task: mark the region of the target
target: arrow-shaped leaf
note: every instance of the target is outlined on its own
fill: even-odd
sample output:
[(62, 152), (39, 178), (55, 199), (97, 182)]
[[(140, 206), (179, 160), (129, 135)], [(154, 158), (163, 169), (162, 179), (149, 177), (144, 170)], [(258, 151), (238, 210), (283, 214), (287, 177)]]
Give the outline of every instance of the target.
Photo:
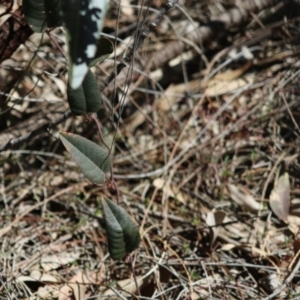
[(85, 97), (84, 92), (82, 86), (81, 86), (77, 89), (72, 89), (68, 83), (67, 92), (67, 97), (70, 109), (75, 115), (83, 115), (87, 113), (87, 110)]
[(127, 254), (131, 252), (136, 249), (139, 245), (140, 241), (140, 235), (137, 227), (128, 214), (122, 207), (120, 207), (110, 200), (104, 198), (103, 203), (103, 208), (105, 219), (108, 243), (108, 249), (111, 257), (115, 260), (119, 260), (123, 258)]
[(75, 90), (68, 86), (67, 94), (68, 98), (69, 105), (72, 112), (77, 115), (80, 115), (91, 112), (96, 112), (100, 109), (101, 105), (101, 97), (98, 85), (96, 79), (90, 69), (84, 79), (82, 84), (79, 88)]
[(60, 132), (60, 138), (65, 147), (77, 164), (87, 179), (96, 184), (102, 184), (105, 179), (105, 174), (109, 171), (111, 163), (111, 159), (107, 149), (85, 138), (78, 135), (65, 132)]

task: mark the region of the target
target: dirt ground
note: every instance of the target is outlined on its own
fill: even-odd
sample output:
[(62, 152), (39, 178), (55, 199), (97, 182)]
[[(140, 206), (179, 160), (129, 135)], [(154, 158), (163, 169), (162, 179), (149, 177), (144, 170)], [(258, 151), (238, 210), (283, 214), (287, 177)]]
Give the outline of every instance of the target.
[[(1, 61), (0, 82), (0, 299), (57, 299), (61, 300), (126, 299), (300, 299), (299, 277), (300, 173), (299, 143), (300, 125), (299, 85), (300, 69), (300, 1), (251, 0), (247, 1), (219, 0), (200, 1), (190, 0), (167, 1), (157, 0), (121, 0), (111, 2), (104, 25), (103, 35), (114, 43), (114, 53), (103, 62), (92, 69), (97, 78), (102, 94), (102, 107), (98, 114), (105, 140), (113, 146), (113, 177), (120, 192), (121, 204), (136, 222), (142, 238), (139, 248), (123, 261), (113, 261), (108, 254), (106, 236), (102, 221), (101, 199), (105, 197), (115, 201), (117, 194), (108, 182), (97, 187), (86, 180), (63, 147), (58, 137), (59, 130), (75, 133), (97, 142), (99, 138), (93, 125), (87, 116), (76, 117), (68, 113), (66, 60), (57, 45), (67, 52), (64, 30), (60, 28), (53, 30), (50, 35), (27, 32), (25, 43), (18, 46), (16, 51)], [(135, 49), (120, 74), (107, 86), (107, 79), (131, 49)], [(3, 13), (0, 20), (0, 58), (5, 21), (12, 15)]]

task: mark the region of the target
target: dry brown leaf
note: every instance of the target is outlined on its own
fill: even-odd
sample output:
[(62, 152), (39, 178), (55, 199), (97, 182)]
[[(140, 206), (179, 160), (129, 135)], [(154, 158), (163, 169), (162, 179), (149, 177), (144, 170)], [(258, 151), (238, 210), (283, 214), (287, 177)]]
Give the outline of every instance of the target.
[(285, 164), (285, 168), (288, 169), (291, 164), (294, 163), (299, 156), (298, 152), (297, 154), (292, 155), (288, 156), (287, 155), (284, 159)]
[(67, 85), (65, 83), (60, 77), (56, 76), (51, 76), (51, 80), (54, 81), (56, 88), (58, 88), (58, 89), (62, 95), (65, 95), (67, 91)]
[(20, 276), (16, 278), (17, 281), (22, 282), (56, 282), (58, 281), (57, 278), (56, 278), (50, 274), (44, 273), (42, 273), (38, 270), (32, 270), (29, 276)]
[(193, 300), (197, 300), (202, 298), (203, 296), (202, 292), (200, 297), (200, 292), (199, 294), (194, 291), (191, 293), (191, 294), (189, 299)]
[(187, 93), (185, 92), (198, 92), (205, 88), (205, 95), (213, 97), (218, 96), (227, 93), (232, 93), (237, 89), (242, 87), (250, 83), (254, 82), (254, 74), (249, 74), (240, 79), (240, 76), (251, 66), (251, 62), (247, 62), (242, 68), (235, 70), (229, 70), (219, 73), (212, 78), (207, 81), (202, 81), (201, 79), (197, 79), (189, 81), (189, 82), (176, 85), (172, 84), (170, 85), (162, 96), (158, 98), (155, 104), (156, 109), (162, 112), (169, 111), (175, 103)]
[(58, 253), (51, 255), (47, 255), (49, 256), (42, 257), (40, 263), (44, 270), (47, 271), (56, 269), (60, 267), (69, 263), (71, 263), (79, 258), (80, 254), (79, 252), (60, 252), (62, 253)]
[(236, 245), (232, 244), (226, 244), (222, 246), (220, 250), (225, 251), (230, 251), (236, 247)]
[(270, 206), (273, 212), (278, 218), (279, 219), (287, 223), (288, 221), (288, 217), (290, 205), (290, 187), (289, 176), (287, 172), (280, 176), (277, 183), (273, 189), (270, 196)]
[(268, 255), (268, 252), (267, 252), (262, 249), (252, 246), (251, 245), (251, 250), (253, 257), (268, 257), (269, 253)]
[(134, 15), (134, 11), (129, 0), (122, 0), (121, 10), (124, 15), (130, 16)]
[(290, 230), (295, 236), (299, 233), (300, 221), (300, 217), (292, 215), (288, 215), (287, 218), (288, 227)]
[[(157, 145), (152, 135), (142, 135), (138, 138), (138, 142), (136, 146), (136, 147), (139, 153), (143, 153), (141, 156), (142, 159), (148, 162), (157, 162), (159, 159), (158, 154)], [(135, 136), (135, 141), (132, 142), (135, 143), (136, 143), (136, 138)]]
[[(129, 295), (134, 294), (137, 292), (137, 288), (135, 282), (133, 278), (129, 278), (127, 279), (121, 280), (117, 282), (117, 286), (119, 286), (115, 289), (122, 290), (122, 294), (126, 296), (131, 296)], [(138, 287), (141, 288), (145, 286), (150, 284), (152, 276), (150, 275), (146, 277), (142, 276), (139, 276), (136, 278), (137, 280)], [(106, 296), (116, 296), (116, 295), (113, 290), (109, 289), (107, 289), (104, 293), (103, 295)]]
[(126, 128), (129, 132), (133, 132), (136, 128), (145, 122), (146, 118), (146, 116), (149, 112), (148, 113), (147, 108), (146, 108), (142, 111), (138, 110), (125, 120), (124, 121)]
[(259, 202), (256, 201), (253, 196), (246, 192), (242, 187), (238, 187), (232, 184), (228, 184), (227, 186), (228, 188), (230, 197), (239, 205), (246, 209), (247, 210), (252, 212), (256, 212), (262, 210), (263, 206), (263, 204)]
[(174, 185), (166, 185), (165, 180), (161, 178), (156, 178), (153, 182), (153, 184), (156, 188), (161, 189), (170, 197), (176, 199), (182, 203), (186, 204), (187, 197), (184, 193), (180, 192)]
[[(155, 106), (157, 110), (162, 112), (169, 111), (176, 102), (181, 98), (180, 95), (184, 95), (185, 92), (187, 88), (186, 84), (179, 84), (177, 85), (171, 84), (167, 89), (163, 95), (155, 102)], [(199, 83), (199, 80), (196, 81)]]
[(49, 299), (58, 298), (59, 292), (56, 286), (48, 284), (44, 286), (38, 288), (35, 299)]
[[(208, 226), (212, 226), (219, 225), (223, 223), (224, 223), (226, 217), (226, 213), (222, 211), (218, 210), (218, 211), (209, 212), (207, 215), (206, 219), (206, 223)], [(219, 226), (215, 226), (217, 227), (212, 227), (213, 237), (212, 235), (211, 244), (213, 244), (214, 243), (218, 236), (220, 228)]]
[(103, 281), (105, 274), (104, 270), (102, 270), (102, 272), (99, 277), (98, 274), (94, 273), (90, 273), (90, 274), (85, 271), (80, 271), (68, 281), (68, 283), (63, 286), (59, 291), (59, 293), (58, 300), (73, 300), (75, 297), (75, 300), (81, 300), (85, 299), (90, 295), (87, 295), (87, 288), (91, 285), (99, 284)]
[(223, 94), (232, 93), (238, 89), (243, 87), (249, 84), (254, 82), (254, 76), (253, 74), (249, 74), (243, 78), (239, 78), (232, 80), (228, 81), (224, 80), (220, 80), (216, 79), (208, 83), (208, 87), (205, 90), (205, 95), (208, 96), (212, 97), (219, 96)]
[(53, 91), (51, 87), (47, 86), (46, 85), (43, 89), (43, 91), (40, 96), (41, 99), (45, 99), (46, 101), (57, 102), (62, 102), (61, 98), (56, 95)]

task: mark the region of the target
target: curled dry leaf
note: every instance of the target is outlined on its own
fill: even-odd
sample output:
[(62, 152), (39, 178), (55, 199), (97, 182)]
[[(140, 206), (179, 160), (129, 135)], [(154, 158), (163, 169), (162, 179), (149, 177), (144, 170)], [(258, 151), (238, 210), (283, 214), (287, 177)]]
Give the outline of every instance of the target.
[(42, 257), (40, 263), (42, 267), (45, 271), (48, 271), (60, 268), (61, 266), (66, 265), (73, 262), (79, 258), (80, 254), (81, 253), (75, 252), (60, 252), (62, 253), (57, 253), (55, 254)]
[(213, 226), (213, 227), (212, 228), (213, 235), (211, 239), (211, 244), (213, 244), (217, 238), (218, 237), (220, 226), (214, 227), (215, 225), (219, 225), (223, 223), (224, 223), (226, 216), (225, 212), (218, 210), (219, 211), (209, 212), (207, 215), (206, 220), (206, 224), (209, 226)]
[(239, 78), (231, 80), (216, 80), (212, 82), (209, 82), (209, 84), (204, 93), (208, 96), (215, 97), (223, 94), (232, 93), (241, 88), (249, 84), (254, 82), (254, 75), (252, 74), (248, 74), (243, 78)]
[(235, 70), (229, 70), (222, 73), (217, 74), (212, 78), (207, 81), (202, 81), (198, 79), (192, 80), (187, 83), (179, 84), (176, 85), (172, 84), (168, 87), (163, 95), (157, 99), (155, 106), (158, 112), (163, 113), (163, 112), (171, 110), (174, 105), (185, 95), (187, 91), (191, 93), (199, 92), (204, 89), (207, 96), (214, 97), (219, 96), (223, 94), (232, 93), (250, 83), (254, 82), (254, 74), (247, 74), (244, 76), (242, 76), (249, 68), (251, 66), (251, 62), (247, 62), (242, 68)]
[(17, 281), (22, 282), (56, 282), (59, 280), (50, 274), (40, 272), (42, 271), (36, 270), (32, 270), (30, 273), (30, 275), (26, 276), (23, 275), (16, 278)]
[(36, 293), (35, 299), (53, 299), (53, 298), (57, 299), (59, 294), (59, 291), (58, 291), (56, 286), (54, 285), (47, 284), (44, 286), (39, 287)]
[[(135, 282), (133, 278), (129, 278), (127, 279), (121, 280), (117, 282), (117, 290), (122, 291), (121, 294), (125, 296), (126, 297), (128, 297), (133, 294), (136, 294), (137, 290), (137, 287)], [(152, 276), (148, 275), (147, 277), (142, 276), (138, 276), (136, 279), (137, 284), (139, 289), (141, 289), (146, 286), (150, 286), (149, 285), (152, 281)], [(104, 292), (103, 296), (107, 296), (111, 297), (116, 296), (115, 292), (111, 289), (108, 289)]]
[(288, 217), (290, 205), (290, 187), (289, 176), (287, 172), (280, 176), (277, 183), (273, 189), (270, 196), (270, 206), (273, 212), (278, 218), (279, 219), (287, 223), (288, 223)]
[(102, 282), (105, 277), (105, 272), (104, 268), (102, 268), (100, 276), (96, 273), (87, 273), (89, 272), (80, 271), (69, 280), (59, 291), (59, 293), (58, 300), (70, 300), (74, 299), (77, 300), (81, 300), (89, 298), (89, 296), (87, 290), (89, 286), (89, 285), (93, 285), (97, 284), (98, 285)]
[(263, 204), (259, 202), (256, 201), (253, 196), (246, 192), (242, 187), (238, 187), (232, 184), (227, 185), (230, 197), (239, 205), (248, 211), (255, 212), (256, 212), (263, 209)]
[(186, 195), (180, 191), (173, 185), (167, 185), (164, 179), (160, 178), (156, 178), (153, 182), (153, 184), (156, 188), (161, 189), (170, 197), (171, 197), (178, 200), (179, 201), (184, 204), (186, 203), (188, 198), (187, 195)]
[[(190, 299), (192, 300), (196, 300), (200, 299), (200, 293), (195, 293), (197, 292), (193, 291), (190, 296)], [(201, 295), (203, 298), (203, 294), (201, 290)], [(208, 294), (207, 291), (206, 294)]]
[(237, 246), (233, 244), (226, 244), (220, 248), (222, 249), (220, 250), (225, 251), (231, 251)]
[(292, 215), (288, 215), (287, 218), (288, 227), (292, 233), (293, 233), (296, 237), (299, 232), (300, 226), (300, 217)]

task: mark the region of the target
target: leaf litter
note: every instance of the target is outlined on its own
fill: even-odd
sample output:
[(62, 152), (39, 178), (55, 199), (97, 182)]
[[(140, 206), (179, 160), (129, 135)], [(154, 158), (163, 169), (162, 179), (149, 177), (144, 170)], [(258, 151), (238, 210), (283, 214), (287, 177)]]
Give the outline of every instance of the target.
[[(122, 74), (103, 93), (105, 98), (127, 103), (121, 110), (112, 110), (111, 101), (104, 102), (104, 113), (101, 121), (106, 134), (114, 137), (115, 118), (121, 117), (117, 133), (113, 168), (116, 182), (120, 189), (122, 205), (139, 226), (143, 222), (142, 242), (133, 255), (135, 264), (134, 269), (139, 288), (135, 286), (132, 272), (125, 261), (115, 262), (107, 258), (107, 242), (101, 222), (102, 213), (99, 201), (102, 197), (114, 198), (116, 194), (104, 185), (96, 187), (86, 181), (53, 137), (45, 134), (29, 141), (24, 150), (13, 149), (2, 156), (0, 201), (2, 225), (0, 242), (3, 254), (0, 259), (1, 281), (0, 293), (9, 298), (8, 290), (18, 298), (74, 299), (101, 298), (108, 292), (119, 297), (147, 297), (151, 299), (264, 299), (284, 283), (285, 278), (294, 271), (293, 281), (274, 297), (294, 299), (299, 291), (299, 272), (295, 269), (299, 247), (299, 164), (298, 117), (299, 47), (296, 42), (298, 37), (293, 14), (298, 8), (297, 3), (284, 3), (280, 1), (270, 9), (270, 1), (247, 1), (247, 7), (259, 2), (260, 7), (244, 14), (244, 24), (229, 26), (230, 18), (226, 19), (226, 29), (219, 40), (208, 28), (199, 25), (226, 16), (239, 16), (239, 10), (232, 8), (232, 1), (179, 1), (177, 5), (184, 10), (173, 9), (161, 25), (136, 52), (132, 73), (129, 77)], [(66, 62), (46, 36), (28, 70), (33, 74), (26, 77), (14, 93), (18, 101), (9, 101), (9, 106), (19, 105), (8, 112), (7, 120), (12, 120), (0, 128), (0, 142), (28, 134), (40, 121), (57, 119), (67, 108), (63, 84), (68, 81), (63, 71)], [(105, 25), (109, 32), (116, 32), (115, 16), (119, 15), (118, 30), (120, 34), (116, 43), (115, 55), (94, 69), (100, 85), (115, 67), (115, 59), (120, 62), (126, 49), (132, 46), (133, 25), (139, 20), (141, 11), (133, 2), (125, 0), (120, 12), (116, 3), (112, 2)], [(9, 60), (2, 62), (1, 74), (3, 81), (16, 80), (19, 73), (10, 71), (24, 68), (40, 42), (40, 38), (32, 34), (26, 47), (20, 47)], [(90, 124), (81, 117), (72, 117), (58, 126), (58, 130), (80, 134), (94, 141)], [(272, 170), (283, 153), (284, 169), (276, 184), (273, 179)], [(150, 10), (143, 10), (148, 21), (154, 19), (161, 1), (152, 1)], [(193, 39), (194, 32), (208, 33), (200, 48), (198, 35)], [(53, 34), (62, 38), (62, 32), (58, 29)], [(87, 212), (97, 215), (100, 219), (95, 220)], [(59, 178), (54, 185), (50, 183), (53, 178)], [(182, 29), (174, 33), (172, 26)], [(58, 74), (54, 81), (49, 74)], [(145, 279), (145, 289), (139, 282)], [(173, 64), (160, 63), (166, 59)]]

